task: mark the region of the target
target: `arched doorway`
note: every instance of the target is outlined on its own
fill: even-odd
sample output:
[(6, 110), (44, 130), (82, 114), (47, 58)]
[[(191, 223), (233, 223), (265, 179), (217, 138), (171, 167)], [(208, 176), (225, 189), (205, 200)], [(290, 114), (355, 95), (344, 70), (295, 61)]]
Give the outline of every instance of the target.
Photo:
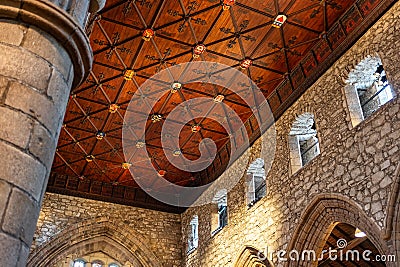
[(70, 226), (59, 233), (46, 243), (34, 250), (29, 256), (27, 266), (30, 267), (42, 267), (53, 266), (58, 262), (66, 258), (72, 254), (79, 256), (83, 256), (95, 252), (102, 252), (123, 263), (127, 262), (136, 267), (161, 267), (161, 264), (154, 253), (147, 246), (149, 243), (147, 239), (123, 223), (114, 221), (106, 217), (101, 217), (81, 222)]
[[(287, 252), (296, 251), (301, 254), (305, 251), (314, 251), (317, 258), (321, 255), (326, 243), (336, 226), (340, 223), (350, 225), (355, 229), (357, 227), (366, 233), (370, 241), (380, 254), (385, 255), (389, 255), (390, 251), (386, 243), (382, 238), (380, 229), (376, 225), (355, 202), (340, 194), (320, 194), (313, 199), (303, 213), (287, 249)], [(317, 266), (319, 261), (300, 258), (299, 261), (288, 260), (284, 266)], [(396, 266), (395, 263), (387, 263), (386, 266)], [(343, 265), (346, 266), (358, 266), (356, 265)], [(353, 230), (348, 230), (349, 234)], [(342, 265), (334, 265), (337, 266), (344, 266)]]
[(335, 223), (335, 226), (326, 240), (323, 249), (323, 253), (319, 254), (318, 267), (371, 267), (385, 267), (386, 265), (384, 261), (377, 261), (378, 257), (380, 257), (380, 253), (373, 243), (369, 240), (368, 236), (363, 230), (346, 223)]

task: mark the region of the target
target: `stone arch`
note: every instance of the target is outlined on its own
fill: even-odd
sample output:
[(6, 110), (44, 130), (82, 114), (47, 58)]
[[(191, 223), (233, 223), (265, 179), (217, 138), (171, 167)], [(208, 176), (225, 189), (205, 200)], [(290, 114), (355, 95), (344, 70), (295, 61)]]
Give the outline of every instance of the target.
[(234, 267), (271, 267), (273, 266), (266, 257), (266, 256), (262, 254), (259, 250), (251, 246), (245, 246), (241, 251), (241, 252), (238, 256), (236, 261)]
[[(314, 250), (318, 256), (320, 254), (326, 241), (334, 227), (339, 223), (345, 223), (362, 229), (367, 234), (369, 239), (381, 254), (391, 254), (387, 245), (382, 239), (379, 228), (354, 201), (340, 194), (326, 193), (315, 196), (304, 211), (295, 230), (287, 249), (288, 252), (294, 250), (301, 252), (305, 250)], [(306, 262), (292, 262), (288, 261), (285, 266), (311, 266), (316, 263)]]
[(77, 254), (78, 256), (100, 251), (122, 262), (129, 262), (135, 266), (152, 267), (161, 267), (161, 264), (154, 253), (148, 247), (149, 241), (124, 223), (114, 221), (107, 217), (99, 217), (92, 219), (83, 221), (66, 228), (51, 239), (33, 251), (29, 256), (27, 266), (36, 267), (41, 267), (52, 266), (57, 262), (72, 254)]
[(396, 258), (398, 262), (400, 258), (400, 205), (399, 194), (398, 197), (396, 212), (396, 215), (394, 223), (394, 234), (393, 238), (394, 242), (394, 248), (396, 251)]
[(373, 51), (369, 49), (365, 49), (365, 50), (359, 52), (352, 55), (353, 61), (349, 62), (347, 62), (348, 65), (344, 68), (337, 68), (336, 71), (339, 75), (340, 79), (338, 81), (343, 85), (347, 84), (347, 80), (351, 71), (364, 59), (368, 57), (381, 57), (378, 53)]
[(395, 171), (394, 176), (394, 180), (390, 194), (388, 200), (387, 208), (386, 213), (387, 214), (386, 218), (384, 238), (386, 240), (392, 239), (394, 242), (394, 248), (397, 254), (396, 257), (398, 260), (400, 257), (400, 162)]

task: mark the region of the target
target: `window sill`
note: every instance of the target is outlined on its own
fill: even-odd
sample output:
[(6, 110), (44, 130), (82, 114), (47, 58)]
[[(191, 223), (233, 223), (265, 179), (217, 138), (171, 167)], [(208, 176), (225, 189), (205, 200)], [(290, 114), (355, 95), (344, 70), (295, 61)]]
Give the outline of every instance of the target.
[(187, 251), (187, 255), (189, 255), (193, 253), (193, 252), (197, 250), (197, 247), (195, 247)]
[(261, 201), (260, 200), (264, 197), (260, 197), (262, 198), (259, 198), (247, 204), (248, 209), (250, 209), (255, 206), (256, 206), (257, 203)]
[(226, 226), (221, 226), (211, 232), (211, 237), (213, 237), (217, 234), (222, 231), (222, 229)]
[(309, 166), (310, 165), (311, 165), (316, 161), (317, 161), (318, 158), (320, 158), (323, 152), (322, 151), (312, 159), (309, 161), (307, 163), (297, 170), (289, 175), (289, 177), (293, 176), (299, 173)]

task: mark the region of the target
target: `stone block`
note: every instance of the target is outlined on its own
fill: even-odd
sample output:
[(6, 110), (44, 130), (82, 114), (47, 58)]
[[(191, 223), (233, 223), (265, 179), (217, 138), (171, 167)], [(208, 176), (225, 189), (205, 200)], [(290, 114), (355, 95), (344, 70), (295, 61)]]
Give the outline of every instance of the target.
[(55, 112), (58, 116), (58, 118), (55, 118), (56, 128), (58, 130), (64, 118), (65, 112), (69, 97), (71, 85), (69, 82), (67, 84), (59, 72), (53, 69), (53, 73), (49, 83), (48, 91), (47, 92), (48, 96), (52, 99), (53, 103), (55, 103), (56, 112)]
[(47, 94), (53, 101), (54, 103), (58, 103), (59, 106), (63, 106), (65, 108), (67, 104), (70, 92), (70, 85), (66, 83), (65, 79), (62, 76), (59, 71), (53, 70), (53, 72), (50, 80), (49, 83)]
[(29, 151), (34, 155), (40, 159), (43, 164), (45, 164), (48, 169), (50, 169), (53, 161), (56, 147), (56, 141), (54, 137), (52, 137), (48, 131), (38, 123), (35, 123), (29, 144)]
[(15, 108), (23, 111), (24, 113), (29, 114), (39, 121), (44, 125), (54, 134), (58, 127), (58, 119), (56, 119), (60, 116), (56, 113), (56, 107), (48, 97), (29, 87), (19, 83), (11, 82), (9, 90), (5, 102), (6, 104)]
[(0, 107), (0, 114), (3, 114), (0, 117), (0, 138), (14, 144), (15, 145), (20, 147), (23, 149), (27, 147), (30, 136), (30, 134), (32, 127), (32, 119), (27, 116), (21, 112), (10, 109), (6, 107)]
[(0, 180), (0, 217), (1, 219), (5, 210), (7, 201), (10, 193), (11, 192), (11, 188), (9, 184), (2, 180)]
[(9, 82), (7, 78), (0, 76), (0, 104), (3, 100), (3, 96), (6, 91), (8, 87), (8, 82)]
[(21, 46), (48, 61), (52, 65), (59, 70), (59, 72), (63, 75), (64, 79), (67, 79), (72, 63), (68, 53), (66, 51), (59, 43), (56, 39), (45, 32), (37, 28), (30, 27), (27, 31), (24, 41)]
[(19, 256), (20, 246), (20, 241), (4, 233), (0, 232), (0, 243), (1, 241), (0, 250), (0, 257), (2, 261), (3, 262), (7, 262), (8, 266), (15, 266)]
[(0, 140), (0, 155), (3, 155), (0, 159), (0, 179), (6, 180), (10, 183), (22, 188), (32, 195), (32, 197), (38, 201), (41, 193), (42, 187), (46, 177), (47, 172), (45, 167), (38, 161), (29, 155), (26, 154), (20, 150), (5, 143)]
[(34, 200), (20, 190), (16, 188), (14, 188), (11, 193), (6, 211), (4, 215), (2, 229), (6, 232), (10, 233), (15, 236), (21, 239), (25, 244), (29, 246), (32, 241), (32, 237), (35, 231), (36, 225), (31, 222), (36, 222), (37, 220), (40, 208), (38, 204), (33, 201)]
[(29, 254), (30, 251), (29, 246), (22, 244), (18, 261), (16, 266), (19, 267), (26, 267), (26, 264)]
[(20, 45), (23, 39), (26, 29), (27, 28), (18, 23), (11, 21), (7, 21), (3, 20), (1, 21), (0, 22), (0, 30), (1, 42), (13, 45), (18, 46)]
[(38, 90), (44, 92), (47, 88), (49, 77), (50, 79), (51, 69), (50, 64), (42, 58), (38, 57), (32, 53), (19, 47), (11, 46), (0, 43), (0, 72), (3, 76), (7, 76), (18, 80), (28, 84), (32, 86)]

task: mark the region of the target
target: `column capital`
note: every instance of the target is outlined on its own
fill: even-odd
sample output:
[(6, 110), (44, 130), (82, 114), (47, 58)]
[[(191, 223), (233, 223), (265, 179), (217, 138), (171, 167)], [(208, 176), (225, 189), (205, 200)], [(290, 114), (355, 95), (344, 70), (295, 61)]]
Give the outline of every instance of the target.
[[(93, 55), (88, 38), (83, 29), (73, 17), (61, 8), (46, 0), (3, 0), (0, 4), (0, 18), (20, 21), (29, 25), (32, 25), (52, 35), (64, 48), (69, 54), (74, 65), (74, 74), (73, 87), (77, 87), (87, 76), (92, 66)], [(93, 0), (100, 3), (103, 0)]]

